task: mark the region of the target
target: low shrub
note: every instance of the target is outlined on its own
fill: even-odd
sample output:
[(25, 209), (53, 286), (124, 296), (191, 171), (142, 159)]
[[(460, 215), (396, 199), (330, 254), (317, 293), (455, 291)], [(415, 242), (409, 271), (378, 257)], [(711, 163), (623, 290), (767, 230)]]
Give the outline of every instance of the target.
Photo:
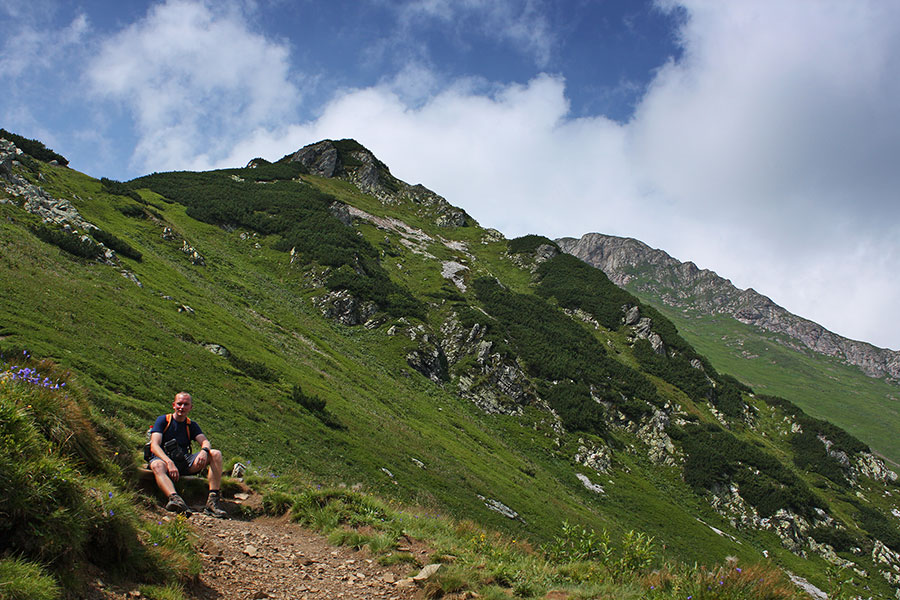
[(265, 513), (272, 516), (281, 516), (289, 511), (294, 502), (294, 498), (290, 495), (284, 492), (278, 491), (273, 491), (265, 494), (262, 501)]
[(824, 444), (819, 438), (815, 430), (808, 428), (792, 436), (790, 442), (794, 455), (793, 461), (799, 468), (818, 473), (840, 485), (846, 486), (850, 484), (839, 462), (829, 454)]
[(255, 361), (244, 359), (232, 353), (227, 357), (230, 363), (241, 372), (250, 377), (265, 382), (272, 382), (277, 381), (278, 377), (276, 372), (263, 363)]
[(132, 259), (139, 262), (142, 260), (142, 253), (135, 249), (125, 241), (106, 231), (101, 229), (96, 229), (91, 232), (94, 239), (102, 243), (107, 247), (121, 255)]
[(562, 420), (564, 427), (570, 431), (582, 431), (602, 436), (607, 432), (605, 417), (605, 408), (592, 398), (589, 385), (570, 382), (561, 382), (556, 385), (548, 387), (542, 396), (556, 412)]
[(129, 197), (142, 204), (146, 204), (142, 197), (128, 185), (124, 183), (104, 177), (100, 179), (103, 190), (107, 193), (116, 195)]
[(292, 401), (302, 406), (311, 412), (319, 412), (324, 410), (327, 402), (316, 396), (308, 395), (304, 393), (299, 385), (295, 384), (292, 388), (291, 397)]
[[(564, 520), (561, 529), (561, 533), (543, 548), (548, 557), (555, 562), (569, 563), (569, 567), (566, 571), (568, 577), (577, 582), (598, 581), (602, 577), (607, 577), (617, 581), (624, 581), (648, 570), (654, 562), (656, 553), (653, 544), (653, 538), (642, 533), (631, 530), (622, 537), (617, 544), (613, 544), (611, 536), (607, 530), (596, 531), (592, 528), (574, 526)], [(603, 567), (599, 571), (596, 566)]]
[[(248, 228), (262, 235), (274, 235), (279, 237), (272, 246), (278, 251), (302, 253), (304, 259), (332, 269), (325, 283), (330, 290), (347, 290), (361, 301), (372, 301), (382, 310), (394, 316), (424, 316), (424, 305), (405, 288), (393, 281), (379, 262), (380, 253), (375, 247), (338, 219), (330, 210), (335, 198), (294, 180), (303, 169), (299, 163), (279, 162), (272, 164), (259, 164), (256, 168), (234, 169), (201, 173), (182, 172), (154, 174), (128, 182), (129, 188), (147, 187), (163, 196), (185, 205), (189, 216), (207, 223)], [(268, 185), (257, 185), (265, 180)]]
[(845, 529), (841, 529), (831, 526), (819, 526), (811, 529), (808, 533), (811, 538), (815, 539), (818, 543), (831, 545), (836, 552), (849, 552), (852, 548), (860, 545), (859, 541)]
[(811, 516), (816, 507), (827, 509), (827, 505), (813, 493), (805, 483), (770, 454), (740, 439), (716, 425), (686, 425), (679, 434), (682, 447), (686, 454), (684, 469), (685, 482), (699, 493), (704, 493), (720, 485), (734, 483), (738, 484), (742, 497), (759, 511), (761, 516), (770, 516), (782, 508), (790, 510), (805, 516)]
[(133, 204), (128, 204), (123, 206), (116, 206), (117, 210), (122, 214), (127, 217), (141, 219), (147, 218), (147, 214), (143, 208), (137, 205)]
[[(656, 387), (641, 373), (608, 356), (603, 344), (581, 325), (543, 298), (511, 292), (491, 278), (475, 279), (472, 284), (478, 299), (492, 318), (487, 324), (487, 339), (495, 343), (495, 351), (501, 352), (508, 348), (523, 364), (530, 375), (548, 381), (570, 380), (576, 383), (591, 386), (593, 394), (605, 401), (618, 405), (625, 399), (654, 403), (660, 402)], [(472, 327), (476, 323), (484, 323), (484, 318), (473, 311), (460, 311), (460, 318), (464, 327)]]
[(777, 407), (789, 415), (793, 416), (804, 431), (808, 430), (825, 437), (833, 443), (832, 449), (849, 453), (870, 452), (870, 447), (851, 434), (832, 423), (809, 416), (800, 408), (791, 402), (781, 397), (768, 395), (759, 395), (759, 398), (766, 402), (769, 406)]
[(665, 568), (647, 575), (642, 582), (643, 591), (640, 597), (649, 600), (672, 600), (689, 598), (693, 600), (798, 600), (809, 597), (797, 589), (783, 571), (773, 566), (759, 564), (740, 567), (733, 561), (727, 564), (712, 567), (696, 566), (692, 568), (681, 566)]
[(540, 245), (548, 245), (554, 248), (559, 252), (561, 252), (558, 245), (550, 239), (539, 235), (531, 234), (508, 240), (507, 245), (508, 252), (512, 254), (533, 253)]
[(103, 254), (103, 248), (86, 236), (82, 237), (66, 231), (58, 227), (41, 224), (33, 228), (34, 234), (40, 239), (45, 242), (55, 245), (64, 251), (75, 256), (91, 260), (99, 259)]
[(900, 552), (900, 532), (897, 528), (884, 514), (873, 508), (866, 506), (858, 505), (858, 521), (867, 532), (874, 538), (878, 540), (896, 552)]

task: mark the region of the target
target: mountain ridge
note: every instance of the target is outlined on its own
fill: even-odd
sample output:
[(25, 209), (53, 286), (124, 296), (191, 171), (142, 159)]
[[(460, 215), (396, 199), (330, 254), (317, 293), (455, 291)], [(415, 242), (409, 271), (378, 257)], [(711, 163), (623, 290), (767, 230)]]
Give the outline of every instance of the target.
[(805, 348), (824, 355), (838, 358), (861, 369), (866, 375), (900, 382), (900, 352), (875, 346), (867, 342), (853, 340), (831, 332), (817, 323), (789, 312), (752, 288), (741, 290), (714, 272), (706, 269), (700, 269), (692, 262), (679, 261), (661, 250), (652, 248), (639, 240), (590, 232), (579, 238), (566, 237), (556, 240), (562, 249), (601, 269), (618, 285), (653, 294), (670, 306), (713, 314), (727, 314), (742, 323), (787, 336), (797, 342), (795, 349)]

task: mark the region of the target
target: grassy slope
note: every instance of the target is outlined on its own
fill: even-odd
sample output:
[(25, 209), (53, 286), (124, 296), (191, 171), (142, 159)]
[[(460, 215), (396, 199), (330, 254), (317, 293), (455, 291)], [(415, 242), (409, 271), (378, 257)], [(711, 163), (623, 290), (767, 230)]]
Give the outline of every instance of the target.
[(776, 335), (738, 322), (731, 318), (690, 314), (659, 303), (649, 296), (638, 294), (646, 301), (652, 304), (674, 322), (684, 337), (720, 371), (731, 373), (760, 393), (776, 395), (789, 399), (813, 416), (831, 421), (866, 442), (875, 451), (900, 466), (900, 441), (895, 434), (900, 424), (900, 387), (881, 380), (865, 376), (858, 368), (843, 364), (834, 359), (808, 351), (795, 350), (777, 341)]
[[(637, 454), (620, 454), (601, 497), (590, 493), (574, 478), (571, 448), (558, 449), (547, 431), (534, 428), (528, 419), (486, 415), (450, 389), (432, 383), (406, 366), (405, 355), (415, 345), (407, 337), (385, 335), (389, 322), (374, 330), (344, 327), (323, 319), (310, 300), (315, 293), (302, 269), (289, 269), (287, 255), (270, 249), (271, 239), (247, 240), (186, 217), (183, 207), (144, 193), (164, 220), (180, 236), (176, 242), (161, 239), (162, 223), (124, 217), (115, 207), (133, 201), (104, 194), (96, 181), (73, 171), (47, 167), (44, 188), (57, 196), (72, 198), (84, 217), (140, 248), (143, 262), (122, 261), (144, 284), (140, 289), (111, 267), (75, 260), (23, 231), (31, 218), (10, 206), (0, 206), (0, 277), (5, 291), (0, 300), (0, 347), (24, 347), (74, 370), (93, 391), (99, 407), (139, 432), (168, 407), (174, 391), (188, 388), (197, 398), (194, 416), (224, 451), (283, 472), (295, 469), (324, 483), (365, 483), (372, 491), (413, 501), (541, 541), (554, 536), (562, 519), (620, 531), (636, 528), (656, 537), (671, 556), (688, 561), (715, 562), (729, 555), (756, 561), (763, 546), (774, 550), (773, 557), (815, 580), (822, 567), (819, 561), (801, 561), (780, 548), (773, 534), (736, 534), (744, 543), (733, 543), (697, 520), (727, 531), (729, 527), (705, 502), (690, 492), (675, 469), (655, 468)], [(481, 244), (477, 228), (438, 231), (409, 212), (402, 217), (408, 224), (470, 242), (472, 274), (493, 273), (514, 290), (528, 291), (531, 276), (504, 257), (505, 243)], [(439, 263), (404, 250), (397, 237), (364, 224), (360, 231), (374, 243), (386, 236), (401, 255), (385, 261), (392, 275), (418, 295), (440, 289)], [(239, 357), (264, 364), (278, 373), (279, 382), (267, 383), (248, 378), (199, 343), (221, 343)], [(288, 398), (293, 383), (327, 401), (328, 409), (345, 428), (329, 428)], [(323, 189), (375, 215), (389, 210), (340, 181), (314, 180)], [(526, 523), (506, 519), (485, 507), (476, 494), (499, 500), (519, 512)], [(192, 266), (180, 249), (182, 236), (206, 258), (206, 267)], [(663, 393), (708, 418), (708, 409), (693, 406), (679, 392), (669, 389)], [(428, 248), (438, 259), (463, 258), (438, 242)], [(598, 333), (630, 358), (620, 333)], [(434, 305), (431, 318), (436, 321), (448, 308)], [(192, 307), (194, 315), (176, 311), (177, 303)], [(425, 463), (423, 471), (411, 459)]]

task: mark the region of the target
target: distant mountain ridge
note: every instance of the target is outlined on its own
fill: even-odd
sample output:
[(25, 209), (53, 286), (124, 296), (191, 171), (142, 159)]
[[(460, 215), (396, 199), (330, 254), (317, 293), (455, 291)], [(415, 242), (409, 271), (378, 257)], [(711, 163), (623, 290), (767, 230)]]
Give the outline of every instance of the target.
[(742, 323), (787, 336), (796, 342), (795, 350), (808, 349), (858, 367), (868, 376), (900, 381), (900, 352), (880, 348), (868, 343), (848, 339), (829, 331), (817, 323), (793, 314), (751, 288), (742, 291), (728, 280), (707, 269), (700, 269), (692, 262), (681, 262), (661, 250), (651, 248), (638, 240), (590, 232), (578, 239), (567, 237), (556, 240), (561, 249), (604, 271), (610, 279), (619, 286), (654, 295), (667, 305), (711, 314), (727, 314)]

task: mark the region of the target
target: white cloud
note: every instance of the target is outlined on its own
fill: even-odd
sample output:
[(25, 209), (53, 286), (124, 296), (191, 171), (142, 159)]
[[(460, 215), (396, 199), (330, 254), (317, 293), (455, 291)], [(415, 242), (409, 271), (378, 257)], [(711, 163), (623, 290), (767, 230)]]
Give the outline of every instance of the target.
[(483, 35), (511, 44), (523, 53), (531, 56), (539, 68), (544, 68), (549, 63), (556, 40), (543, 9), (544, 3), (537, 0), (412, 0), (397, 6), (401, 24), (407, 29), (415, 29), (421, 22), (438, 21), (444, 24), (453, 24), (466, 32), (477, 31)]
[(59, 66), (65, 54), (80, 46), (90, 29), (89, 21), (84, 14), (78, 14), (68, 25), (56, 29), (43, 27), (36, 27), (29, 23), (30, 19), (11, 7), (7, 11), (10, 16), (17, 19), (14, 34), (11, 27), (5, 27), (0, 30), (8, 34), (2, 48), (0, 56), (0, 79), (14, 80), (26, 75), (33, 77), (36, 71), (42, 71)]
[(689, 18), (681, 34), (686, 53), (682, 62), (665, 65), (659, 72), (629, 127), (631, 158), (644, 183), (686, 217), (682, 232), (660, 230), (655, 238), (671, 252), (691, 257), (747, 286), (752, 286), (789, 308), (849, 336), (874, 340), (884, 345), (900, 346), (900, 328), (877, 323), (872, 314), (884, 314), (885, 300), (900, 301), (900, 290), (892, 275), (900, 266), (896, 252), (900, 221), (900, 205), (895, 201), (900, 175), (895, 163), (900, 151), (900, 121), (895, 110), (900, 98), (900, 4), (875, 2), (821, 2), (817, 1), (721, 3), (685, 0)]
[(261, 126), (276, 124), (294, 118), (302, 94), (291, 80), (288, 48), (248, 29), (245, 18), (236, 6), (183, 0), (171, 0), (151, 8), (146, 17), (104, 42), (99, 53), (89, 65), (87, 76), (95, 95), (124, 103), (134, 115), (140, 140), (133, 159), (144, 169), (206, 168), (229, 151), (235, 142)]

